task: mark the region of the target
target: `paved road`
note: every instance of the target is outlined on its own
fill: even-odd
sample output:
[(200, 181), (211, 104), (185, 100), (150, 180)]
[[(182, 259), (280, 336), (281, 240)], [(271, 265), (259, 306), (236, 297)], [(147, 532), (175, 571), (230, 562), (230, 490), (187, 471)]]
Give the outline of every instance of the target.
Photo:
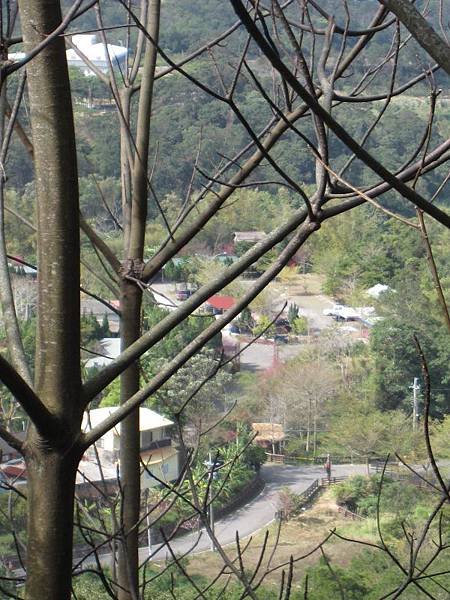
[[(256, 498), (228, 516), (216, 522), (214, 531), (222, 547), (235, 542), (237, 530), (241, 540), (267, 527), (274, 519), (275, 512), (279, 509), (278, 502), (278, 491), (284, 487), (289, 487), (294, 493), (300, 493), (307, 489), (315, 479), (322, 478), (325, 474), (322, 466), (263, 465), (261, 473), (266, 483), (265, 488)], [(172, 551), (179, 556), (189, 553), (198, 553), (210, 550), (211, 542), (204, 530), (199, 533), (191, 534), (176, 539), (171, 542)], [(332, 476), (344, 476), (365, 472), (366, 465), (335, 465), (332, 471)], [(152, 560), (161, 561), (172, 558), (166, 545), (154, 545), (152, 549)], [(103, 565), (110, 565), (112, 558), (111, 554), (102, 554), (100, 558)], [(141, 562), (148, 559), (148, 548), (144, 547), (139, 550)], [(86, 567), (96, 563), (91, 556), (84, 560), (82, 567)], [(24, 575), (20, 569), (14, 572), (18, 575)]]
[[(279, 509), (278, 504), (278, 491), (284, 487), (289, 487), (294, 493), (302, 493), (315, 479), (324, 477), (325, 473), (322, 466), (318, 466), (264, 465), (262, 469), (262, 475), (266, 483), (264, 490), (253, 500), (238, 510), (217, 522), (215, 528), (216, 535), (221, 545), (226, 545), (234, 542), (237, 530), (241, 539), (253, 534), (271, 523), (274, 518), (275, 511)], [(171, 545), (175, 553), (181, 555), (188, 551), (195, 545), (195, 553), (210, 549), (211, 542), (204, 530), (200, 534), (187, 535), (173, 541)], [(335, 465), (331, 476), (341, 476), (365, 472), (365, 465)], [(163, 546), (158, 546), (153, 549), (153, 559), (162, 560), (168, 556), (168, 549)], [(148, 556), (148, 549), (142, 547), (141, 552), (142, 560)]]

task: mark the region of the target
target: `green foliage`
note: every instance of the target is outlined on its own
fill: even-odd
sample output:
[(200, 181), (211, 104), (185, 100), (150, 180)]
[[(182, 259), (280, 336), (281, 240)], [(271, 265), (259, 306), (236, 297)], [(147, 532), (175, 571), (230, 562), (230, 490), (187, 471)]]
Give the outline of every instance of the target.
[(116, 225), (104, 203), (106, 203), (113, 215), (120, 218), (121, 208), (121, 198), (120, 179), (110, 176), (99, 179), (92, 177), (82, 177), (79, 181), (81, 210), (84, 217), (89, 220), (94, 220), (96, 230), (109, 232), (116, 229)]
[(275, 325), (270, 321), (272, 321), (269, 317), (265, 315), (261, 315), (258, 322), (253, 329), (253, 335), (257, 336), (264, 332), (263, 335), (265, 337), (272, 337), (275, 333)]
[(449, 380), (448, 363), (448, 333), (441, 314), (439, 304), (430, 301), (433, 294), (430, 289), (430, 281), (427, 273), (422, 273), (415, 268), (405, 269), (403, 275), (394, 281), (395, 292), (384, 295), (383, 303), (379, 309), (383, 319), (374, 325), (370, 339), (370, 349), (373, 360), (372, 380), (375, 390), (377, 404), (381, 409), (402, 408), (408, 411), (411, 403), (411, 386), (414, 378), (421, 376), (421, 364), (412, 336), (416, 335), (426, 356), (433, 388), (432, 414), (439, 416), (450, 411), (450, 396), (447, 389)]
[(338, 504), (344, 505), (350, 510), (363, 516), (375, 518), (379, 508), (379, 514), (389, 518), (389, 533), (402, 537), (401, 523), (413, 527), (421, 513), (421, 503), (428, 504), (428, 514), (432, 500), (429, 493), (405, 481), (394, 481), (387, 476), (376, 475), (369, 477), (355, 476), (337, 485), (332, 490)]
[(36, 348), (36, 326), (37, 324), (35, 316), (33, 318), (26, 320), (21, 321), (20, 324), (21, 336), (26, 358), (30, 369), (34, 370), (34, 360)]
[[(308, 598), (312, 600), (329, 600), (332, 598), (345, 598), (345, 600), (361, 600), (366, 598), (367, 588), (361, 581), (359, 574), (352, 570), (346, 570), (333, 565), (331, 571), (327, 563), (328, 559), (321, 558), (318, 565), (307, 569), (308, 583)], [(298, 599), (303, 597), (300, 593), (293, 598)]]
[[(205, 353), (196, 356), (184, 367), (178, 371), (177, 375), (150, 400), (150, 404), (166, 414), (172, 414), (180, 404), (201, 380), (202, 376), (206, 377), (210, 375), (214, 365), (211, 354), (220, 342), (220, 337), (216, 336), (208, 345)], [(141, 363), (144, 374), (147, 380), (156, 374), (163, 363), (179, 352), (214, 320), (213, 317), (190, 317), (173, 330), (147, 352)], [(216, 378), (202, 390), (202, 392), (193, 403), (196, 407), (199, 397), (207, 404), (211, 398), (208, 394), (213, 393), (215, 397), (222, 394), (223, 386), (229, 379), (229, 375), (221, 370)], [(155, 325), (167, 315), (167, 311), (155, 306), (150, 306), (145, 308), (144, 319), (144, 327), (148, 329)], [(120, 402), (120, 385), (118, 380), (109, 385), (101, 402), (101, 406), (117, 406)]]
[(289, 303), (288, 314), (288, 319), (290, 323), (294, 323), (292, 322), (299, 317), (299, 308), (297, 304), (293, 303), (291, 303), (290, 305)]
[(193, 269), (192, 262), (189, 258), (185, 257), (176, 260), (172, 259), (164, 266), (164, 276), (166, 280), (176, 282), (188, 282), (192, 280), (192, 273)]
[(99, 323), (97, 319), (92, 313), (88, 314), (84, 313), (81, 317), (80, 326), (81, 324), (81, 335), (82, 345), (86, 346), (95, 341), (100, 340), (108, 335), (109, 331), (109, 327), (108, 320), (103, 319), (102, 325)]
[[(145, 356), (144, 367), (149, 373), (153, 372), (151, 365), (162, 358), (169, 358), (173, 356), (186, 346), (190, 342), (202, 331), (208, 327), (214, 320), (214, 318), (203, 316), (200, 318), (196, 316), (191, 316), (174, 329), (160, 342), (150, 349)], [(144, 317), (144, 329), (147, 330), (159, 323), (168, 314), (165, 309), (154, 306), (149, 306), (145, 308)], [(217, 336), (209, 342), (207, 348), (212, 349), (218, 348), (220, 343), (220, 336)]]
[[(358, 578), (365, 591), (364, 595), (360, 596), (366, 600), (377, 600), (386, 594), (397, 589), (404, 580), (404, 574), (401, 570), (390, 558), (387, 554), (378, 551), (366, 549), (355, 557), (352, 560), (346, 572), (354, 577)], [(415, 586), (411, 585), (402, 592), (400, 598), (407, 600), (415, 600), (426, 596), (418, 591)], [(429, 591), (433, 598), (442, 598), (435, 592), (440, 588), (435, 584), (429, 585), (425, 579), (422, 583), (423, 587)], [(403, 557), (406, 565), (406, 556)], [(445, 580), (441, 579), (443, 585)]]
[(246, 464), (256, 471), (259, 471), (261, 467), (267, 460), (265, 449), (255, 444), (250, 444), (246, 449), (243, 455), (243, 459)]
[(0, 494), (0, 555), (4, 556), (9, 555), (15, 555), (17, 551), (12, 534), (13, 530), (20, 540), (24, 541), (27, 520), (26, 505), (26, 500), (13, 492), (9, 493), (3, 490)]
[[(332, 598), (341, 598), (359, 600), (378, 600), (388, 594), (392, 594), (405, 581), (405, 575), (401, 568), (395, 563), (387, 553), (371, 549), (364, 549), (344, 568), (336, 565), (327, 557), (328, 564), (322, 557), (318, 564), (307, 569), (308, 581), (308, 598), (315, 600), (328, 600)], [(411, 584), (401, 593), (402, 600), (416, 600), (430, 596), (440, 600), (444, 600), (448, 595), (446, 590), (449, 580), (446, 567), (449, 556), (445, 552), (433, 563), (434, 571), (445, 573), (440, 576), (421, 580), (420, 584), (427, 594), (420, 592), (417, 587)], [(292, 595), (293, 600), (299, 600), (304, 598), (303, 591)], [(400, 557), (407, 563), (407, 555)]]
[(69, 67), (69, 73), (72, 92), (76, 100), (86, 102), (87, 105), (92, 105), (97, 100), (101, 100), (109, 97), (111, 93), (107, 85), (95, 76), (85, 76), (82, 69), (75, 67)]
[(337, 217), (332, 223), (325, 223), (320, 236), (316, 236), (312, 241), (313, 249), (313, 266), (314, 270), (325, 275), (324, 291), (336, 297), (350, 297), (357, 290), (364, 290), (377, 283), (391, 282), (392, 278), (404, 269), (406, 263), (415, 257), (424, 256), (419, 237), (416, 232), (392, 219), (387, 219), (383, 214), (369, 206), (364, 206), (342, 217)]
[[(224, 369), (218, 369), (218, 363), (212, 351), (204, 351), (192, 357), (187, 364), (180, 368), (170, 380), (159, 390), (154, 399), (158, 407), (167, 414), (172, 415), (178, 414), (182, 407), (184, 407), (182, 415), (183, 421), (188, 422), (199, 431), (202, 429), (202, 424), (208, 423), (210, 419), (218, 415), (223, 408), (223, 403), (226, 387), (231, 381), (232, 376)], [(150, 369), (158, 369), (161, 362), (149, 365)]]
[(381, 479), (379, 476), (367, 477), (361, 475), (357, 475), (347, 480), (334, 486), (332, 491), (337, 503), (346, 506), (350, 511), (357, 512), (361, 504), (369, 498), (376, 498), (380, 490)]
[[(162, 16), (161, 35), (161, 46), (175, 53), (188, 53), (206, 43), (234, 23), (235, 17), (230, 7), (224, 6), (212, 0), (197, 0), (185, 5), (172, 0), (167, 0)], [(209, 15), (206, 24), (204, 14)]]
[(333, 452), (353, 456), (374, 456), (383, 457), (390, 453), (398, 452), (403, 455), (414, 456), (419, 460), (426, 454), (423, 445), (422, 434), (412, 432), (412, 421), (405, 419), (404, 413), (400, 411), (381, 411), (374, 408), (369, 402), (356, 400), (346, 395), (338, 400), (334, 405), (328, 433), (324, 436), (323, 444)]
[(444, 419), (440, 423), (436, 423), (432, 431), (431, 443), (435, 456), (441, 459), (446, 458), (450, 458), (450, 446), (449, 442), (450, 438), (450, 415), (446, 415)]
[[(36, 255), (36, 246), (35, 231), (14, 215), (5, 210), (5, 238), (8, 239), (8, 251), (10, 254), (20, 256), (25, 258), (34, 264)], [(32, 184), (28, 184), (24, 188), (23, 192), (10, 190), (6, 194), (5, 202), (6, 206), (21, 216), (21, 218), (30, 223), (35, 222), (34, 193), (34, 188)]]
[(293, 333), (294, 333), (298, 335), (306, 335), (308, 332), (308, 322), (305, 316), (299, 316), (291, 321), (292, 329)]
[(83, 575), (74, 577), (73, 584), (74, 591), (78, 600), (91, 600), (94, 598), (97, 600), (106, 600), (110, 598), (110, 596), (105, 589), (100, 577), (97, 576), (91, 573), (84, 573)]
[(306, 455), (305, 450), (305, 440), (299, 437), (290, 436), (285, 446), (285, 452), (287, 456), (292, 457), (303, 457)]
[(251, 329), (255, 326), (255, 322), (252, 316), (252, 314), (249, 308), (245, 307), (240, 314), (236, 322), (239, 327), (246, 329)]
[[(76, 125), (79, 132), (80, 142), (78, 146), (80, 175), (84, 178), (94, 172), (99, 181), (110, 178), (118, 180), (120, 176), (119, 166), (120, 162), (120, 147), (119, 122), (116, 115), (112, 116), (111, 112), (105, 113), (91, 111), (76, 115)], [(98, 205), (98, 195), (96, 202)]]
[(0, 565), (0, 578), (1, 582), (0, 587), (0, 600), (8, 600), (15, 597), (17, 598), (16, 592), (17, 592), (16, 584), (12, 581), (8, 581), (9, 578), (14, 578), (15, 574), (9, 571), (2, 565)]
[(103, 397), (100, 403), (100, 407), (104, 407), (119, 406), (120, 402), (120, 381), (121, 380), (117, 379), (113, 382), (104, 390)]
[[(282, 190), (276, 190), (271, 193), (258, 190), (243, 189), (236, 191), (233, 195), (233, 201), (226, 204), (221, 210), (219, 215), (211, 220), (199, 238), (212, 250), (221, 244), (232, 242), (234, 231), (269, 231), (281, 223), (292, 211), (292, 198)], [(237, 242), (234, 251), (237, 256), (241, 256), (255, 244), (251, 242)], [(269, 259), (263, 258), (257, 263), (256, 270), (263, 269), (264, 261), (273, 258), (275, 252), (271, 251), (267, 255)], [(170, 200), (170, 207), (172, 212), (177, 208), (176, 199), (171, 195)]]
[[(212, 448), (208, 453), (208, 447), (202, 447), (191, 466), (192, 479), (200, 503), (209, 502), (212, 496), (216, 510), (232, 502), (245, 485), (249, 483), (255, 475), (255, 469), (262, 459), (261, 454), (247, 448), (244, 452), (244, 447), (248, 440), (246, 435), (241, 435), (232, 443)], [(172, 525), (176, 523), (181, 519), (185, 520), (196, 516), (188, 503), (178, 498), (162, 518), (159, 524)], [(158, 510), (164, 510), (164, 501), (161, 505), (162, 496), (167, 494), (166, 490), (152, 488), (151, 493), (151, 502), (158, 506)], [(179, 491), (188, 501), (193, 502), (193, 495), (190, 481), (185, 478)], [(214, 475), (211, 481), (211, 466), (208, 462), (215, 464)]]

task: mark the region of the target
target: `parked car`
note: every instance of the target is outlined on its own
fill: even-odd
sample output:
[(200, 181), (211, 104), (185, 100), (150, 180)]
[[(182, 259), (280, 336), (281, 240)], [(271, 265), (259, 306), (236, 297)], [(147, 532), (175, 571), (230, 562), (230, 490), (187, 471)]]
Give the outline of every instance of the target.
[(331, 316), (333, 317), (337, 315), (340, 315), (342, 311), (344, 308), (344, 306), (340, 304), (336, 304), (329, 308), (323, 310), (323, 315), (326, 316)]
[(323, 312), (324, 316), (330, 316), (334, 319), (338, 321), (352, 321), (359, 320), (359, 316), (355, 309), (351, 307), (339, 304), (335, 304), (329, 309), (324, 309)]
[(176, 299), (180, 301), (183, 301), (190, 297), (190, 295), (193, 293), (189, 290), (185, 289), (186, 290), (177, 290), (176, 293)]

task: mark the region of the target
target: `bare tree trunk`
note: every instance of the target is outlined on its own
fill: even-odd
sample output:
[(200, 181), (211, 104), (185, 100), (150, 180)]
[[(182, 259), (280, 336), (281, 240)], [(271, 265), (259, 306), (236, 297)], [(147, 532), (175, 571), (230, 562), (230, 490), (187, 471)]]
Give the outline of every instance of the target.
[[(28, 475), (27, 587), (26, 600), (69, 600), (71, 588), (73, 503), (75, 475), (79, 457), (76, 447), (82, 418), (80, 357), (79, 232), (79, 211), (75, 138), (68, 72), (63, 38), (57, 37), (43, 48), (33, 60), (33, 67), (28, 70), (28, 87), (30, 103), (38, 209), (38, 292), (39, 314), (36, 367), (36, 390), (49, 414), (49, 419), (58, 425), (39, 434), (31, 427), (24, 449)], [(24, 44), (27, 52), (39, 45), (61, 22), (60, 2), (53, 0), (21, 0), (19, 4)]]
[[(5, 233), (4, 183), (5, 184), (3, 159), (5, 155), (4, 147), (5, 127), (5, 118), (7, 103), (6, 94), (7, 86), (7, 82), (5, 81), (0, 91), (0, 145), (2, 156), (0, 190), (0, 296), (2, 315), (6, 333), (8, 348), (12, 363), (22, 377), (30, 384), (31, 380), (29, 370), (27, 364), (16, 311), (11, 281), (9, 274)], [(1, 59), (7, 59), (7, 56)]]
[[(140, 507), (140, 447), (139, 424), (139, 408), (121, 423), (120, 448), (120, 473), (123, 490), (122, 507), (124, 535), (124, 543), (119, 552), (119, 566), (118, 571), (120, 588), (118, 594), (120, 600), (127, 600), (137, 596), (138, 588), (138, 534), (136, 526), (139, 519)], [(121, 293), (121, 309), (122, 313), (121, 330), (121, 339), (122, 351), (139, 338), (141, 325), (140, 313), (142, 296), (141, 290), (133, 283), (123, 281)], [(121, 402), (128, 400), (139, 388), (139, 363), (135, 362), (121, 375)]]
[(131, 122), (131, 115), (130, 106), (132, 90), (127, 86), (120, 91), (120, 108), (122, 115), (120, 119), (120, 129), (121, 183), (122, 205), (122, 215), (124, 235), (124, 248), (129, 248), (129, 243), (131, 212), (130, 204), (131, 202), (131, 182), (132, 160), (130, 133), (127, 127)]
[(74, 459), (73, 454), (67, 455), (58, 451), (47, 452), (35, 447), (27, 456), (27, 500), (31, 509), (28, 513), (27, 550), (27, 573), (26, 600), (64, 600), (70, 598), (71, 590), (73, 509), (74, 500), (75, 476), (78, 460)]
[[(141, 336), (141, 318), (142, 290), (138, 285), (126, 278), (127, 273), (139, 280), (142, 274), (148, 199), (148, 159), (150, 135), (150, 126), (154, 79), (157, 54), (155, 45), (147, 39), (144, 60), (137, 121), (135, 152), (131, 182), (132, 187), (131, 206), (127, 207), (125, 223), (126, 260), (124, 266), (124, 276), (121, 287), (121, 345), (123, 351)], [(121, 425), (121, 442), (120, 453), (121, 475), (124, 492), (123, 501), (123, 523), (125, 535), (125, 542), (119, 555), (119, 600), (129, 600), (138, 597), (138, 570), (139, 566), (138, 547), (138, 524), (140, 512), (140, 447), (139, 410), (135, 410)], [(138, 391), (140, 382), (139, 363), (135, 362), (121, 375), (121, 403), (125, 403), (132, 395)], [(147, 19), (147, 30), (151, 40), (157, 43), (159, 35), (160, 0), (150, 0)]]
[[(36, 191), (38, 203), (38, 288), (39, 318), (37, 348), (36, 381), (37, 390), (51, 409), (67, 421), (73, 416), (72, 409), (79, 406), (80, 386), (80, 358), (79, 227), (78, 183), (74, 127), (68, 73), (63, 38), (56, 38), (33, 59), (33, 69), (29, 69), (28, 86), (30, 101), (36, 177)], [(62, 20), (58, 1), (33, 0), (20, 3), (23, 34), (27, 51), (43, 41), (46, 32), (52, 32)]]
[(397, 16), (401, 22), (409, 31), (415, 39), (449, 75), (450, 73), (450, 49), (447, 41), (440, 37), (425, 18), (409, 0), (378, 0)]

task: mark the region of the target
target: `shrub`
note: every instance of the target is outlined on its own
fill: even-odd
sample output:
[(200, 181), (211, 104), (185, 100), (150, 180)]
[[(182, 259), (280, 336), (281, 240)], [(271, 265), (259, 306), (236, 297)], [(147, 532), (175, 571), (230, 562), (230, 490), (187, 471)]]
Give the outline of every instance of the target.
[(266, 454), (265, 449), (255, 444), (252, 444), (248, 446), (243, 454), (243, 459), (245, 464), (249, 466), (257, 472), (260, 470), (262, 464), (266, 462)]
[(308, 323), (307, 319), (303, 316), (299, 316), (292, 321), (292, 329), (295, 334), (300, 335), (306, 335), (308, 331)]

